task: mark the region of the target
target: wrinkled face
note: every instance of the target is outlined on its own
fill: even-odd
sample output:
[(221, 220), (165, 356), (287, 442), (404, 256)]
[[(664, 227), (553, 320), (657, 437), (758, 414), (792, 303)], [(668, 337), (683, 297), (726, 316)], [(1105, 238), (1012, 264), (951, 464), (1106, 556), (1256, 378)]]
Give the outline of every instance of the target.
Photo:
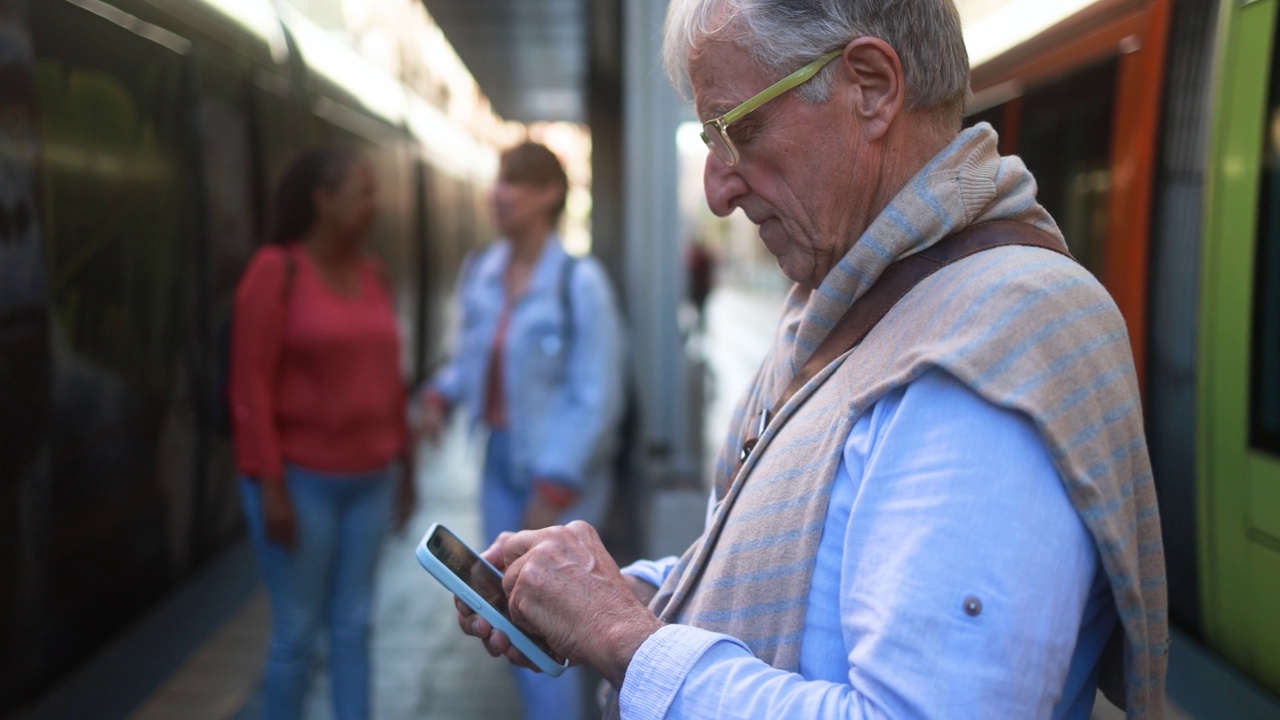
[[(863, 144), (855, 141), (857, 127), (852, 112), (841, 112), (842, 96), (837, 79), (837, 89), (827, 101), (814, 106), (799, 99), (793, 91), (780, 96), (731, 126), (728, 131), (740, 154), (740, 161), (731, 169), (710, 152), (705, 163), (704, 184), (709, 207), (719, 216), (726, 216), (739, 207), (759, 228), (761, 240), (789, 279), (814, 288), (847, 251), (865, 226), (858, 211), (860, 199), (867, 194), (856, 179), (863, 163)], [(702, 122), (720, 116), (780, 79), (763, 72), (743, 49), (730, 42), (707, 42), (689, 64), (696, 112)]]
[(346, 173), (340, 185), (331, 191), (321, 188), (317, 190), (317, 206), (318, 220), (326, 225), (337, 235), (359, 242), (366, 240), (377, 215), (378, 206), (376, 181), (372, 169), (366, 161), (360, 160), (353, 163)]

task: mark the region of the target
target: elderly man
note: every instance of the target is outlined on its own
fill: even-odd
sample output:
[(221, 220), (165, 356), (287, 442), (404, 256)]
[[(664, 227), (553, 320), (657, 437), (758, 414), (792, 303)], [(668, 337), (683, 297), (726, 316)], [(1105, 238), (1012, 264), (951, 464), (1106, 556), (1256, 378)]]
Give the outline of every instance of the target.
[[(684, 557), (618, 569), (590, 527), (580, 524), (503, 536), (486, 553), (503, 570), (513, 618), (571, 659), (595, 667), (618, 691), (615, 709), (624, 717), (875, 717), (1088, 718), (1099, 682), (1112, 676), (1130, 717), (1161, 717), (1167, 632), (1159, 524), (1128, 338), (1115, 305), (1093, 277), (1070, 258), (1054, 221), (1035, 201), (1036, 184), (1018, 158), (1001, 158), (990, 126), (960, 130), (969, 77), (967, 57), (953, 0), (673, 0), (665, 28), (666, 64), (674, 82), (693, 97), (709, 149), (704, 183), (710, 207), (720, 216), (742, 208), (793, 286), (771, 351), (741, 404), (720, 461), (706, 531)], [(496, 652), (522, 662), (505, 637), (460, 605), (460, 626)]]

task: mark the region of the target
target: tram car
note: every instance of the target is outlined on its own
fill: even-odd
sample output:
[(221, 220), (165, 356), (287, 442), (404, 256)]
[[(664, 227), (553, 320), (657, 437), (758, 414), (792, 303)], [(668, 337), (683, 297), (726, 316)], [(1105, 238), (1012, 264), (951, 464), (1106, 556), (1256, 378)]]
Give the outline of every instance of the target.
[(1164, 532), (1170, 620), (1191, 642), (1202, 642), (1259, 685), (1280, 694), (1280, 368), (1280, 46), (1275, 42), (1278, 0), (1099, 0), (1052, 29), (999, 56), (974, 65), (970, 122), (988, 121), (1000, 132), (1002, 152), (1021, 156), (1038, 180), (1040, 200), (1058, 221), (1075, 256), (1104, 282), (1126, 318), (1144, 394), (1146, 422)]
[(491, 235), (486, 193), (497, 166), (497, 147), (445, 113), (443, 99), (426, 100), (401, 81), (374, 69), (344, 45), (268, 0), (30, 0), (0, 7), (0, 716), (35, 697), (242, 534), (229, 440), (205, 421), (221, 341), (239, 276), (262, 234), (271, 190), (294, 155), (311, 146), (340, 145), (357, 149), (376, 169), (381, 211), (371, 246), (388, 268), (405, 343), (405, 378), (418, 379), (439, 359), (445, 301), (464, 253)]

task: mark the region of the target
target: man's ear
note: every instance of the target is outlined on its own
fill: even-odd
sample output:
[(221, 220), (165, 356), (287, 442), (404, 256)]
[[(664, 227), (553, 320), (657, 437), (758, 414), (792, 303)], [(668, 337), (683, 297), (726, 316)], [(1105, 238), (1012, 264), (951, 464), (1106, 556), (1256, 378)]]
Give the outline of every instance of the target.
[(865, 141), (877, 140), (884, 136), (905, 104), (905, 80), (900, 59), (895, 50), (882, 39), (866, 36), (852, 40), (847, 44), (838, 60), (845, 82), (844, 91), (848, 107), (862, 126)]

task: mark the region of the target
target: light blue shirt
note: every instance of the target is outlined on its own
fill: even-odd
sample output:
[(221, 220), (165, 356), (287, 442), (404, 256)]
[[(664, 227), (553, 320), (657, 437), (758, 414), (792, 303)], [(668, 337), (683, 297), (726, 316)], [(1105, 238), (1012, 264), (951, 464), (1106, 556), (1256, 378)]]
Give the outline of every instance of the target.
[[(623, 332), (613, 292), (602, 266), (590, 256), (576, 259), (567, 276), (565, 270), (569, 257), (553, 234), (535, 265), (527, 291), (514, 304), (505, 339), (502, 380), (510, 444), (512, 476), (505, 480), (514, 487), (527, 487), (533, 478), (546, 478), (587, 491), (609, 485), (624, 399)], [(503, 279), (512, 248), (507, 240), (500, 240), (475, 256), (464, 268), (458, 291), (460, 321), (454, 335), (452, 359), (434, 375), (430, 385), (455, 404), (463, 405), (475, 420), (483, 419), (493, 341), (507, 299)]]
[[(813, 574), (798, 674), (772, 668), (731, 637), (683, 625), (667, 625), (646, 641), (632, 659), (620, 696), (623, 718), (1067, 718), (1088, 720), (1095, 696), (1098, 660), (1117, 618), (1094, 542), (1070, 501), (1045, 446), (1028, 417), (989, 404), (950, 376), (935, 370), (882, 398), (857, 420), (844, 445)], [(629, 566), (626, 571), (658, 585), (675, 564), (675, 558)]]

